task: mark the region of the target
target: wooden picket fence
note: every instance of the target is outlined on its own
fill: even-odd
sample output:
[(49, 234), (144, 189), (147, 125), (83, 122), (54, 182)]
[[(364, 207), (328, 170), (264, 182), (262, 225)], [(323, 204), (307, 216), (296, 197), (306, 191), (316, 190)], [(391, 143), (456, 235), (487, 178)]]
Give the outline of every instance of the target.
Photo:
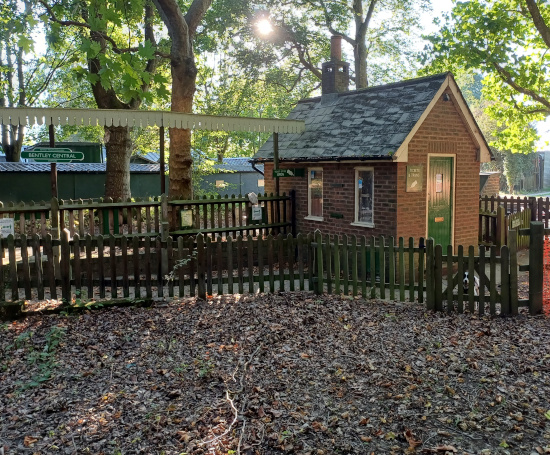
[(484, 196), (479, 198), (479, 209), (480, 213), (496, 213), (498, 207), (503, 207), (505, 216), (515, 213), (522, 212), (530, 210), (531, 217), (531, 221), (539, 221), (543, 223), (545, 228), (550, 228), (550, 197), (516, 197)]
[[(396, 244), (393, 238), (323, 235), (319, 232), (307, 235), (269, 235), (265, 238), (250, 235), (224, 238), (199, 235), (195, 238), (178, 238), (110, 236), (73, 236), (65, 229), (61, 239), (53, 239), (51, 235), (0, 239), (0, 301), (16, 302), (25, 299), (45, 299), (60, 300), (68, 305), (93, 299), (187, 297), (197, 296), (203, 298), (213, 295), (303, 290), (340, 295), (346, 295), (424, 303), (428, 309), (440, 311), (516, 314), (520, 303), (517, 298), (517, 262), (515, 252), (515, 232), (510, 232), (512, 246), (480, 248), (477, 257), (472, 246), (466, 254), (461, 246), (454, 255), (450, 249), (445, 253), (430, 240), (416, 244), (414, 239), (399, 238)], [(468, 293), (463, 292), (462, 279), (464, 270), (479, 276), (481, 283), (480, 294), (475, 296), (472, 285)], [(500, 290), (496, 286), (497, 276), (501, 282)]]
[(268, 194), (258, 196), (258, 202), (261, 210), (259, 219), (254, 219), (252, 212), (252, 205), (248, 198), (240, 195), (224, 196), (219, 195), (190, 200), (172, 200), (168, 202), (172, 219), (172, 226), (181, 226), (177, 230), (171, 231), (171, 235), (220, 235), (224, 238), (239, 234), (246, 236), (250, 235), (264, 237), (273, 232), (287, 234), (296, 234), (295, 192), (291, 191), (289, 195), (284, 194), (280, 195)]
[[(294, 191), (289, 195), (281, 195), (267, 194), (258, 196), (261, 214), (261, 220), (252, 220), (252, 205), (248, 199), (240, 195), (230, 197), (206, 197), (189, 200), (169, 200), (166, 196), (144, 199), (114, 200), (110, 198), (95, 200), (59, 200), (54, 198), (48, 202), (10, 203), (5, 206), (0, 202), (0, 218), (10, 218), (14, 220), (14, 237), (51, 234), (54, 240), (59, 239), (62, 229), (68, 229), (71, 237), (77, 234), (82, 238), (88, 235), (95, 237), (102, 235), (150, 237), (162, 236), (164, 240), (170, 233), (169, 221), (172, 220), (172, 235), (196, 235), (200, 233), (211, 235), (260, 235), (265, 236), (269, 233), (295, 233), (295, 214)], [(183, 224), (185, 219), (191, 220), (188, 225)]]

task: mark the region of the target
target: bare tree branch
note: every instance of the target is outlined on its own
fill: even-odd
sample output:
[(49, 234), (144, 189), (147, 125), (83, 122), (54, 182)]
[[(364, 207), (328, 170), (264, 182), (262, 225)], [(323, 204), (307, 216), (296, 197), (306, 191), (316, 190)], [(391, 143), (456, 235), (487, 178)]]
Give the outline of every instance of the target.
[(538, 31), (546, 46), (550, 48), (550, 29), (544, 20), (541, 14), (538, 6), (535, 0), (525, 0), (530, 13), (534, 24)]
[(523, 87), (516, 82), (510, 73), (497, 62), (491, 62), (491, 63), (501, 77), (502, 80), (516, 91), (532, 98), (533, 100), (538, 102), (550, 110), (550, 101), (534, 91)]
[(193, 0), (193, 2), (189, 8), (185, 16), (185, 20), (189, 28), (189, 32), (190, 36), (194, 36), (197, 28), (211, 4), (213, 0)]

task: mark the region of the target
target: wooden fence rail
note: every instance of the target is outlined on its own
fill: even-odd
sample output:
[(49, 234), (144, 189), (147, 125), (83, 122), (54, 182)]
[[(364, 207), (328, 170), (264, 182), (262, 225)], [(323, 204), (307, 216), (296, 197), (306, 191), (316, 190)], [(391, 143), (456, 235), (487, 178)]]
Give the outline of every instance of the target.
[(249, 199), (241, 196), (228, 198), (215, 197), (169, 201), (165, 195), (150, 199), (124, 200), (113, 200), (109, 198), (98, 200), (58, 200), (54, 197), (50, 202), (11, 204), (4, 207), (0, 201), (0, 218), (10, 218), (14, 220), (14, 234), (18, 239), (24, 234), (28, 236), (51, 234), (54, 239), (59, 239), (61, 229), (67, 229), (71, 237), (78, 233), (81, 238), (89, 234), (93, 237), (101, 235), (152, 237), (161, 235), (165, 240), (170, 230), (169, 221), (172, 220), (172, 235), (196, 235), (200, 233), (211, 235), (260, 235), (265, 236), (269, 233), (295, 233), (294, 192), (290, 195), (258, 195), (260, 220), (254, 219)]
[(267, 194), (258, 196), (258, 206), (257, 211), (253, 213), (253, 206), (248, 197), (238, 196), (213, 196), (191, 200), (172, 200), (168, 202), (172, 216), (171, 226), (180, 226), (175, 231), (171, 231), (171, 235), (196, 235), (201, 233), (205, 235), (221, 235), (225, 238), (231, 234), (238, 235), (266, 236), (271, 233), (295, 234), (295, 193), (293, 190), (288, 197), (285, 193), (281, 195)]
[[(424, 303), (430, 310), (506, 314), (517, 314), (518, 308), (517, 286), (516, 233), (510, 232), (511, 244), (500, 249), (481, 247), (477, 256), (473, 246), (466, 251), (460, 246), (455, 253), (449, 249), (445, 252), (430, 239), (417, 245), (412, 237), (407, 240), (380, 237), (315, 235), (269, 235), (265, 238), (251, 236), (205, 236), (172, 238), (127, 236), (82, 236), (64, 230), (60, 239), (35, 235), (0, 239), (0, 301), (15, 302), (25, 299), (49, 299), (62, 301), (66, 304), (80, 304), (87, 301), (122, 297), (130, 299), (197, 296), (203, 298), (212, 295), (304, 290), (341, 295), (348, 295)], [(481, 284), (479, 294), (475, 295), (473, 284), (466, 293), (462, 284), (464, 270), (478, 276)], [(499, 290), (496, 285), (497, 277), (502, 282)]]
[(530, 221), (539, 221), (544, 223), (545, 229), (550, 227), (550, 197), (515, 197), (485, 196), (479, 198), (479, 205), (480, 213), (495, 213), (498, 207), (502, 207), (506, 216), (514, 213), (530, 210), (531, 216)]

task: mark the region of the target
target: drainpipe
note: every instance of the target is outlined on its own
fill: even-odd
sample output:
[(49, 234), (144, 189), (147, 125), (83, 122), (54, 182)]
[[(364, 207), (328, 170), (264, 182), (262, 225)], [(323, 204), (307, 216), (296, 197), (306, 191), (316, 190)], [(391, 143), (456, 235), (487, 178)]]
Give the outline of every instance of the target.
[(254, 162), (252, 161), (251, 160), (251, 165), (254, 170), (259, 173), (263, 176), (264, 176), (264, 172), (261, 171), (256, 167)]

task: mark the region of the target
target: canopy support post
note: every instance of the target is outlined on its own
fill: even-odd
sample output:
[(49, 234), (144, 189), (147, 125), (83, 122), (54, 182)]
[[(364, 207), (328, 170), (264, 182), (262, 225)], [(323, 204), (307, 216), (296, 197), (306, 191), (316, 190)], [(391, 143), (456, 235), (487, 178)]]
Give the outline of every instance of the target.
[[(58, 190), (57, 167), (57, 163), (53, 162), (50, 165), (51, 189), (52, 197), (58, 198)], [(55, 148), (55, 134), (53, 122), (53, 118), (50, 124), (48, 129), (49, 137), (49, 145), (51, 148)]]

